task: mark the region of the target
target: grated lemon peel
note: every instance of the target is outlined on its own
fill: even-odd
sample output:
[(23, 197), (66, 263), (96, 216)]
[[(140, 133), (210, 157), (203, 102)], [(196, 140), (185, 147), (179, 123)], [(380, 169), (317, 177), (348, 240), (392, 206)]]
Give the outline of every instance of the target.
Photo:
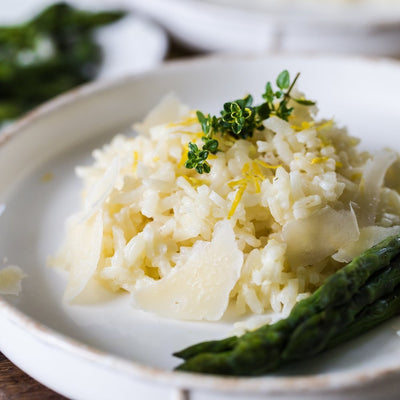
[(253, 160), (253, 161), (245, 163), (242, 168), (242, 172), (243, 178), (229, 182), (228, 183), (229, 188), (238, 188), (230, 209), (228, 215), (229, 220), (234, 214), (241, 200), (243, 195), (249, 184), (252, 184), (256, 193), (261, 193), (261, 182), (266, 178), (259, 167), (261, 166), (267, 169), (277, 169), (281, 165), (271, 165), (261, 160)]

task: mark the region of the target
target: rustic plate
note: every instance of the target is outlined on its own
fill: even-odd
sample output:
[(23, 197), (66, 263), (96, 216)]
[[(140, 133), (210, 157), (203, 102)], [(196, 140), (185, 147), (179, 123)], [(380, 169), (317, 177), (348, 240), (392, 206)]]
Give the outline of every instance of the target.
[(170, 355), (174, 351), (200, 340), (224, 337), (232, 327), (232, 322), (208, 323), (178, 322), (164, 319), (133, 309), (124, 295), (73, 306), (63, 304), (62, 298), (67, 276), (46, 266), (46, 258), (55, 252), (62, 238), (65, 218), (78, 207), (80, 187), (74, 172), (74, 165), (90, 162), (90, 151), (140, 119), (168, 92), (173, 91), (192, 107), (215, 113), (225, 100), (239, 97), (249, 92), (259, 97), (267, 80), (272, 79), (284, 68), (301, 73), (300, 86), (310, 98), (317, 99), (322, 114), (348, 126), (352, 135), (362, 137), (364, 147), (371, 150), (388, 145), (400, 150), (398, 99), (400, 88), (400, 64), (394, 61), (326, 56), (314, 57), (260, 57), (226, 56), (171, 63), (151, 72), (107, 83), (95, 83), (71, 92), (41, 107), (7, 129), (0, 138), (0, 257), (4, 264), (17, 264), (28, 274), (22, 283), (22, 292), (19, 296), (0, 298), (0, 350), (18, 366), (44, 384), (68, 397), (76, 399), (102, 399), (134, 397), (140, 399), (271, 399), (316, 399), (323, 395), (325, 399), (379, 398), (396, 399), (400, 388), (400, 339), (397, 335), (398, 321), (393, 320), (361, 338), (310, 360), (298, 363), (265, 377), (248, 379), (219, 377), (178, 373), (171, 371), (178, 361)]

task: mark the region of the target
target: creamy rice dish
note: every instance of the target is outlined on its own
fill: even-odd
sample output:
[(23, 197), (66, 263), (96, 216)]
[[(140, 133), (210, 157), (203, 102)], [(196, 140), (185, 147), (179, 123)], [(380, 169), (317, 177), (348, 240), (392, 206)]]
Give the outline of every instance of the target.
[(315, 106), (309, 107), (296, 103), (288, 121), (272, 116), (264, 121), (262, 129), (255, 131), (251, 138), (236, 140), (224, 135), (220, 140), (220, 151), (209, 157), (210, 172), (202, 174), (185, 167), (189, 141), (201, 145), (203, 133), (196, 113), (170, 94), (141, 123), (134, 126), (135, 135), (117, 135), (109, 144), (93, 152), (94, 164), (77, 168), (76, 172), (83, 185), (81, 209), (68, 219), (65, 241), (56, 255), (50, 259), (50, 264), (68, 271), (68, 282), (65, 293), (66, 301), (79, 302), (80, 297), (97, 285), (114, 292), (129, 292), (135, 307), (173, 319), (218, 321), (228, 309), (240, 318), (245, 315), (277, 315), (285, 318), (296, 303), (310, 294), (330, 275), (363, 251), (386, 237), (400, 232), (399, 157), (393, 150), (383, 149), (374, 154), (359, 150), (359, 140), (352, 137), (332, 120), (319, 120)]

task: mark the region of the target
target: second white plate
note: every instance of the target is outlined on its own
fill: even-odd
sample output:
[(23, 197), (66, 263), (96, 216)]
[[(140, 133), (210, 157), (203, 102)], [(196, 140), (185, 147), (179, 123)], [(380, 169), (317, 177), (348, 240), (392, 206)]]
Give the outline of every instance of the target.
[(353, 54), (396, 56), (400, 55), (400, 5), (395, 1), (330, 1), (310, 1), (258, 0), (248, 1), (238, 0), (234, 1), (224, 0), (126, 0), (126, 4), (139, 11), (147, 14), (162, 24), (179, 39), (192, 47), (204, 50), (218, 51), (267, 52), (329, 52)]

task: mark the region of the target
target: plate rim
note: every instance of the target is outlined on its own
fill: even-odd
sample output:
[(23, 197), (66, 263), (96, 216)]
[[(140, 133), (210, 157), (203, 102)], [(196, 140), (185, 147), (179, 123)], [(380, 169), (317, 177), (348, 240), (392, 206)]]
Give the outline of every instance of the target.
[[(295, 14), (287, 16), (287, 8), (294, 5), (290, 2), (286, 2), (282, 5), (268, 4), (263, 7), (256, 6), (250, 7), (243, 5), (236, 1), (232, 4), (226, 2), (215, 0), (170, 0), (174, 7), (180, 7), (186, 11), (191, 10), (195, 12), (206, 13), (213, 13), (216, 15), (239, 19), (244, 18), (254, 18), (256, 22), (265, 21), (271, 22), (275, 20), (278, 24), (286, 26), (295, 23), (303, 24), (305, 23), (310, 25), (312, 29), (325, 29), (327, 24), (330, 28), (335, 27), (341, 29), (362, 29), (371, 30), (393, 28), (400, 28), (400, 6), (396, 6), (396, 13), (393, 13), (393, 4), (384, 5), (380, 7), (378, 0), (374, 3), (370, 2), (365, 5), (360, 2), (355, 3), (349, 2), (330, 2), (328, 11), (324, 11), (324, 7), (318, 1), (312, 2), (304, 1), (297, 6)], [(140, 0), (128, 0), (126, 4), (134, 9), (144, 10), (151, 15), (153, 14), (151, 5), (140, 6)], [(162, 0), (147, 0), (155, 5), (162, 4)], [(387, 6), (383, 13), (376, 12)], [(155, 11), (153, 15), (159, 15)], [(346, 16), (350, 11), (351, 15)]]
[[(333, 372), (310, 375), (270, 376), (266, 375), (258, 377), (233, 377), (182, 372), (147, 366), (133, 360), (129, 360), (78, 341), (37, 321), (8, 302), (5, 296), (0, 295), (0, 315), (21, 329), (28, 331), (35, 339), (65, 352), (72, 353), (88, 361), (93, 361), (104, 369), (111, 368), (136, 379), (142, 378), (164, 384), (170, 387), (207, 390), (211, 389), (217, 392), (230, 392), (255, 394), (266, 393), (278, 393), (291, 394), (296, 393), (311, 394), (322, 391), (326, 393), (333, 391), (351, 389), (367, 383), (371, 384), (387, 378), (400, 375), (400, 364), (389, 367), (357, 372)], [(127, 82), (135, 81), (165, 71), (216, 62), (226, 62), (227, 58), (233, 61), (243, 57), (243, 53), (203, 55), (187, 59), (167, 60), (162, 64), (144, 72), (119, 77), (106, 81), (94, 81), (75, 88), (48, 101), (29, 112), (12, 124), (0, 131), (0, 149), (4, 148), (11, 138), (22, 132), (25, 127), (44, 118), (48, 115), (80, 99), (89, 98), (94, 94), (113, 89)], [(371, 63), (384, 63), (398, 68), (400, 74), (400, 60), (382, 57), (353, 56), (324, 54), (305, 55), (301, 54), (253, 54), (245, 61), (252, 62), (272, 57), (276, 59), (323, 59), (332, 58), (345, 62), (357, 61)]]

